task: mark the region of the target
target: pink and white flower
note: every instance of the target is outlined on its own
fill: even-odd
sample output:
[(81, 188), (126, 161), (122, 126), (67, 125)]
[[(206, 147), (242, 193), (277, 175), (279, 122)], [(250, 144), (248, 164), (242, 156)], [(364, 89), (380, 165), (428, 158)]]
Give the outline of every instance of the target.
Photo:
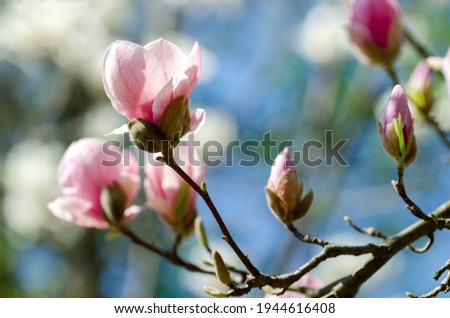
[[(199, 44), (195, 43), (190, 53), (186, 55), (175, 44), (163, 39), (158, 39), (143, 46), (127, 41), (116, 41), (106, 51), (103, 63), (103, 80), (105, 91), (115, 109), (130, 120), (140, 119), (160, 128), (160, 123), (167, 109), (176, 103), (184, 110), (177, 111), (179, 116), (184, 116), (178, 121), (182, 124), (174, 130), (180, 133), (180, 137), (186, 133), (195, 131), (200, 128), (204, 121), (205, 115), (203, 109), (197, 109), (189, 112), (187, 108), (190, 95), (199, 77), (201, 66), (201, 56)], [(168, 140), (173, 136), (167, 136)]]
[(65, 152), (59, 165), (58, 172), (59, 182), (63, 195), (48, 204), (49, 209), (58, 217), (66, 221), (85, 227), (92, 227), (103, 229), (110, 227), (109, 223), (106, 219), (102, 209), (100, 198), (103, 188), (117, 184), (122, 189), (127, 201), (125, 206), (129, 207), (124, 214), (124, 219), (127, 220), (135, 216), (137, 211), (136, 207), (130, 207), (134, 200), (140, 188), (140, 178), (138, 165), (131, 153), (126, 152), (122, 155), (118, 147), (111, 145), (106, 146), (105, 142), (99, 139), (91, 138), (85, 138), (72, 143)]
[(378, 133), (383, 147), (388, 154), (400, 165), (407, 166), (414, 161), (417, 153), (417, 149), (413, 126), (413, 119), (407, 103), (407, 99), (404, 93), (403, 89), (400, 85), (396, 85), (393, 89), (388, 103), (381, 113), (378, 122)]
[(364, 62), (370, 65), (375, 65), (382, 64), (387, 65), (391, 64), (397, 55), (400, 49), (403, 36), (403, 32), (401, 19), (402, 13), (400, 6), (396, 0), (357, 0), (349, 9), (348, 14), (349, 24), (347, 28), (350, 37), (357, 51), (358, 57)]

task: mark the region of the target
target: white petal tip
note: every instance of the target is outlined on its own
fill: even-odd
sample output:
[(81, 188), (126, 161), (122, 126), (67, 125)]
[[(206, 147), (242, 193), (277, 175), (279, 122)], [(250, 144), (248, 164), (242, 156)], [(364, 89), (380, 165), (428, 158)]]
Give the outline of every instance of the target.
[(120, 127), (115, 129), (111, 132), (104, 135), (105, 136), (118, 135), (122, 135), (128, 133), (128, 124), (125, 124)]

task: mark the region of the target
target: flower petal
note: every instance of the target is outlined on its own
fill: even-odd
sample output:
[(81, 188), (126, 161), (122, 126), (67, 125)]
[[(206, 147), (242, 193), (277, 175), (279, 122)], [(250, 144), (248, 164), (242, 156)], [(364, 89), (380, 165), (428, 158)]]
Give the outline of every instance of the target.
[(206, 119), (206, 112), (202, 109), (196, 109), (190, 112), (190, 131), (188, 132), (197, 133), (204, 124)]
[(56, 199), (48, 204), (48, 208), (51, 210), (54, 215), (66, 221), (74, 223), (84, 227), (94, 227), (100, 229), (104, 229), (109, 227), (109, 225), (103, 218), (99, 218), (93, 217), (91, 211), (95, 207), (88, 201), (77, 197), (69, 196), (64, 196)]

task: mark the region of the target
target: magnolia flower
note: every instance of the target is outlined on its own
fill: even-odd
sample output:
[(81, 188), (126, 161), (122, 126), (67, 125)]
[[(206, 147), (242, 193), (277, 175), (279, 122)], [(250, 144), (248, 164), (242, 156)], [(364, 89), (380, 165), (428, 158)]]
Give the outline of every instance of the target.
[(433, 104), (433, 98), (431, 88), (431, 83), (432, 71), (425, 60), (421, 60), (417, 65), (410, 77), (407, 86), (408, 90), (408, 94), (414, 104), (421, 109), (424, 113), (428, 113), (430, 111)]
[[(299, 280), (290, 286), (291, 289), (300, 288), (306, 288), (313, 289), (317, 290), (323, 287), (323, 283), (311, 274), (306, 274)], [(269, 294), (266, 293), (266, 297), (289, 298), (306, 298), (305, 294), (297, 291), (288, 290), (282, 294), (276, 296)]]
[(58, 171), (59, 182), (63, 195), (48, 204), (49, 209), (58, 217), (66, 221), (74, 223), (84, 227), (93, 227), (101, 229), (107, 228), (111, 225), (106, 218), (104, 209), (101, 202), (102, 192), (110, 188), (121, 194), (119, 205), (123, 205), (124, 208), (129, 207), (126, 211), (122, 211), (123, 219), (128, 220), (136, 215), (135, 207), (130, 207), (140, 189), (140, 180), (139, 169), (136, 161), (130, 153), (125, 153), (124, 158), (120, 158), (120, 151), (116, 146), (106, 145), (103, 140), (91, 138), (84, 138), (71, 144), (62, 157)]
[(417, 149), (413, 126), (413, 120), (408, 106), (406, 97), (402, 88), (400, 85), (396, 85), (393, 89), (387, 106), (383, 109), (378, 121), (378, 132), (382, 145), (387, 153), (402, 166), (407, 166), (414, 161), (417, 153)]
[(304, 216), (308, 211), (313, 199), (313, 192), (309, 191), (303, 198), (303, 189), (304, 185), (303, 181), (298, 181), (297, 173), (294, 165), (291, 159), (288, 149), (286, 147), (277, 157), (272, 167), (268, 183), (265, 189), (266, 193), (266, 197), (269, 207), (277, 218), (287, 225)]
[[(195, 199), (197, 194), (173, 169), (166, 165), (157, 165), (147, 164), (145, 168), (145, 177), (144, 186), (147, 198), (146, 204), (155, 211), (161, 219), (171, 227), (179, 235), (186, 236), (190, 234), (194, 227), (194, 221), (196, 217)], [(188, 147), (187, 143), (182, 142), (175, 152), (175, 160), (178, 164), (191, 179), (199, 185), (203, 182), (206, 170), (194, 148)]]
[(400, 7), (396, 0), (357, 0), (348, 11), (349, 24), (347, 28), (350, 37), (357, 50), (358, 56), (362, 61), (370, 65), (376, 65), (381, 64), (388, 65), (392, 63), (399, 51), (403, 35), (401, 19), (402, 12)]
[[(151, 140), (171, 140), (178, 141), (184, 134), (197, 130), (204, 122), (204, 110), (200, 109), (188, 112), (189, 97), (199, 77), (201, 65), (201, 57), (199, 45), (195, 43), (189, 55), (185, 55), (181, 50), (169, 41), (163, 39), (159, 39), (143, 46), (127, 41), (116, 41), (106, 51), (103, 63), (103, 80), (105, 91), (115, 109), (130, 120), (128, 127), (132, 139), (144, 144)], [(158, 152), (162, 149), (143, 149), (152, 152)]]

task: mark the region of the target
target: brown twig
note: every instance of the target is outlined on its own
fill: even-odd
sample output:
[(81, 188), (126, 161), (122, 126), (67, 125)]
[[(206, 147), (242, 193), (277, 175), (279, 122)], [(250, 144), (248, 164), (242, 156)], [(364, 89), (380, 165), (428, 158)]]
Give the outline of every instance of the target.
[(428, 293), (425, 294), (421, 296), (417, 296), (411, 293), (407, 293), (408, 297), (413, 298), (429, 298), (436, 297), (439, 293), (443, 292), (444, 293), (448, 293), (450, 290), (450, 260), (448, 260), (446, 264), (440, 269), (435, 273), (434, 278), (436, 280), (440, 278), (445, 271), (449, 271), (448, 272), (446, 276), (442, 282), (434, 289)]
[(355, 230), (360, 233), (368, 235), (372, 237), (379, 238), (385, 240), (389, 239), (388, 238), (388, 236), (382, 233), (373, 227), (366, 228), (362, 228), (354, 224), (348, 216), (345, 216), (344, 219), (347, 224), (348, 225)]
[(242, 252), (242, 251), (236, 243), (230, 233), (221, 216), (210, 197), (208, 191), (204, 191), (198, 184), (189, 177), (173, 159), (173, 154), (172, 150), (165, 153), (163, 158), (165, 163), (170, 167), (197, 192), (204, 201), (210, 210), (213, 216), (220, 228), (223, 235), (224, 240), (228, 243), (233, 250), (250, 273), (255, 276), (262, 275), (259, 270), (255, 267), (249, 259), (247, 255)]
[(406, 204), (406, 208), (415, 216), (425, 221), (433, 223), (436, 223), (435, 219), (432, 218), (425, 214), (407, 195), (403, 180), (404, 167), (402, 166), (398, 166), (398, 180), (392, 180), (392, 184), (394, 188), (397, 193), (402, 199)]
[(328, 245), (329, 243), (323, 240), (322, 240), (310, 235), (306, 235), (299, 232), (297, 228), (291, 223), (291, 224), (286, 225), (286, 228), (298, 239), (303, 242), (307, 243), (314, 244), (324, 247)]
[[(170, 262), (181, 267), (186, 269), (192, 272), (196, 272), (206, 274), (215, 275), (215, 272), (205, 270), (193, 264), (189, 263), (185, 261), (179, 257), (174, 249), (169, 252), (162, 250), (153, 244), (144, 240), (138, 236), (129, 228), (124, 224), (116, 224), (116, 229), (121, 233), (131, 239), (132, 242), (166, 259)], [(173, 246), (178, 245), (177, 243)]]

